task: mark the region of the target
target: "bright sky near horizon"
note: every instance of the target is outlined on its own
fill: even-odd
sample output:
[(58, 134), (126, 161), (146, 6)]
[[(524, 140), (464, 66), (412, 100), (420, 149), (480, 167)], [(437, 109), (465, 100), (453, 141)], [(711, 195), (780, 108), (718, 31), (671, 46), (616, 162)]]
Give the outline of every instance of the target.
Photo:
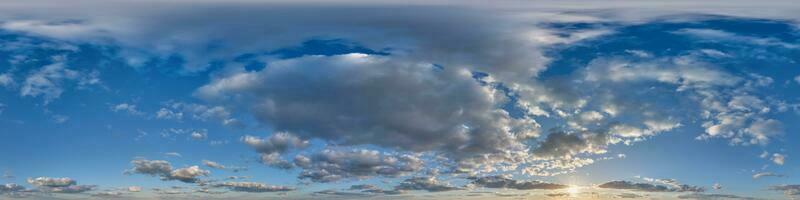
[(792, 1), (598, 1), (429, 1), (117, 1), (81, 0), (67, 4), (51, 0), (0, 2), (0, 153), (0, 199), (520, 199), (800, 199), (800, 134), (800, 19), (800, 4)]

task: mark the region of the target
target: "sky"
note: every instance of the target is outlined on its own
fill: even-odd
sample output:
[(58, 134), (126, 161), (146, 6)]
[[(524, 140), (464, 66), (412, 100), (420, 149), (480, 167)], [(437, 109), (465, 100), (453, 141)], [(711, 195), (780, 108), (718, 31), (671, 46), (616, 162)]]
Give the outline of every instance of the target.
[(0, 199), (701, 199), (800, 199), (800, 164), (794, 159), (800, 155), (800, 75), (800, 7), (793, 1), (631, 1), (625, 0), (579, 1), (253, 1), (167, 1), (79, 0), (67, 4), (54, 0), (0, 1)]

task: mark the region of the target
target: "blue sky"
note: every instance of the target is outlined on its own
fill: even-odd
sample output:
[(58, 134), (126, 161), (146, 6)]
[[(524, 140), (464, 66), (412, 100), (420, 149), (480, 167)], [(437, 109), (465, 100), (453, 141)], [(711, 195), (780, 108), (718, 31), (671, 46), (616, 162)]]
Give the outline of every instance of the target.
[(60, 5), (46, 0), (28, 3), (0, 3), (0, 78), (0, 153), (0, 198), (41, 199), (84, 199), (89, 198), (166, 199), (443, 199), (548, 198), (591, 199), (796, 199), (800, 195), (796, 157), (800, 114), (800, 30), (798, 6), (786, 1), (694, 4), (680, 1), (667, 4), (625, 1), (579, 5), (574, 2), (527, 2), (505, 1), (496, 6), (472, 2), (330, 2), (314, 5), (305, 3), (234, 1), (115, 2), (83, 1), (74, 5)]

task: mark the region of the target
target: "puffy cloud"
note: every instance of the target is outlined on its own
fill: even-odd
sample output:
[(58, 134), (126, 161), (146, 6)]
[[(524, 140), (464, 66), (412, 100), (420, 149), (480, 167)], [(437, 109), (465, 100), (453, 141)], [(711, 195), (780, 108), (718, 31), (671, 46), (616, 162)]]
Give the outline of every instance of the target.
[(211, 173), (196, 166), (192, 166), (184, 168), (173, 169), (172, 165), (168, 161), (160, 160), (151, 160), (138, 159), (130, 161), (134, 167), (126, 171), (126, 174), (141, 174), (160, 177), (163, 180), (176, 180), (188, 183), (194, 183), (198, 181), (198, 176), (206, 176)]
[(386, 154), (373, 150), (358, 149), (348, 150), (342, 150), (326, 149), (312, 155), (310, 158), (300, 155), (295, 158), (295, 164), (303, 169), (299, 176), (300, 179), (308, 179), (315, 182), (331, 182), (346, 178), (363, 178), (376, 176), (393, 177), (418, 171), (423, 168), (423, 161), (418, 157), (411, 155), (394, 155)]
[(800, 196), (800, 185), (779, 185), (777, 186), (772, 186), (769, 188), (770, 190), (779, 191), (783, 192), (786, 196), (791, 197), (793, 197)]
[(58, 178), (42, 177), (38, 177), (36, 178), (30, 178), (26, 181), (30, 184), (35, 186), (46, 187), (62, 187), (67, 186), (74, 185), (78, 182), (69, 178)]
[(24, 191), (26, 189), (23, 186), (11, 183), (6, 183), (8, 184), (4, 184), (0, 185), (0, 194), (5, 194), (9, 193), (16, 192)]
[(522, 190), (541, 189), (547, 190), (564, 189), (570, 186), (560, 184), (550, 183), (539, 181), (521, 181), (512, 179), (510, 175), (497, 175), (495, 176), (489, 176), (477, 178), (478, 177), (473, 177), (472, 183), (478, 186), (489, 188), (505, 188)]
[(206, 160), (202, 160), (203, 165), (204, 165), (208, 167), (219, 169), (226, 169), (226, 166), (213, 161)]
[(126, 112), (133, 115), (143, 115), (144, 113), (138, 110), (136, 105), (125, 103), (120, 103), (122, 104), (118, 104), (111, 107), (111, 110), (115, 112)]
[(774, 154), (773, 155), (771, 160), (776, 164), (779, 165), (783, 165), (787, 156), (783, 154), (776, 153)]
[(273, 153), (283, 153), (291, 149), (296, 148), (304, 148), (309, 145), (309, 141), (301, 139), (294, 135), (286, 132), (277, 132), (267, 138), (261, 138), (254, 136), (246, 135), (241, 138), (242, 142), (254, 148), (257, 152), (266, 154)]
[(224, 187), (228, 188), (233, 191), (262, 193), (260, 192), (283, 192), (296, 190), (294, 188), (283, 186), (276, 186), (253, 182), (224, 182), (213, 186), (218, 187)]
[(261, 153), (261, 162), (270, 166), (282, 169), (289, 169), (293, 167), (292, 163), (281, 157), (283, 153), (293, 149), (301, 149), (308, 146), (309, 142), (289, 133), (283, 132), (279, 132), (273, 134), (267, 138), (261, 138), (254, 136), (247, 135), (242, 137), (241, 141), (255, 149), (257, 152)]
[(571, 157), (571, 156), (582, 153), (586, 153), (597, 154), (606, 152), (605, 148), (609, 141), (609, 134), (602, 132), (597, 133), (588, 131), (573, 133), (569, 133), (561, 131), (557, 131), (549, 134), (544, 141), (542, 141), (538, 147), (533, 150), (533, 155), (537, 157), (550, 159), (555, 158)]
[(395, 187), (396, 190), (422, 190), (430, 192), (439, 192), (455, 190), (461, 190), (461, 188), (452, 186), (446, 183), (442, 183), (437, 180), (436, 177), (413, 177), (405, 180)]
[(713, 184), (712, 188), (716, 190), (721, 190), (723, 188), (721, 184), (717, 183)]
[(206, 176), (211, 173), (209, 171), (200, 169), (198, 166), (190, 166), (190, 167), (176, 169), (171, 171), (169, 176), (165, 178), (167, 179), (165, 180), (177, 180), (188, 183), (193, 183), (198, 181), (197, 177), (202, 176)]
[(208, 138), (208, 134), (206, 130), (202, 129), (203, 130), (197, 130), (193, 131), (190, 135), (191, 138), (195, 140), (204, 140)]
[(458, 157), (466, 157), (478, 154), (500, 152), (521, 147), (521, 143), (515, 138), (536, 135), (538, 124), (531, 120), (513, 118), (497, 106), (507, 100), (491, 87), (483, 86), (473, 78), (469, 71), (456, 67), (446, 67), (440, 70), (434, 64), (403, 61), (389, 56), (358, 54), (347, 54), (335, 56), (310, 56), (273, 62), (261, 71), (237, 73), (219, 78), (197, 90), (196, 96), (213, 101), (246, 101), (257, 119), (281, 131), (287, 131), (303, 137), (320, 138), (347, 145), (370, 144), (413, 151), (442, 151)]
[(785, 175), (773, 173), (774, 172), (762, 172), (754, 174), (753, 174), (752, 178), (754, 179), (758, 179), (764, 177), (785, 177)]
[(32, 185), (37, 186), (38, 189), (43, 192), (54, 193), (81, 193), (89, 191), (97, 187), (93, 185), (77, 185), (77, 181), (69, 178), (62, 178), (40, 177), (35, 178), (28, 178), (27, 182)]
[(685, 185), (679, 185), (675, 182), (667, 181), (668, 182), (667, 186), (663, 185), (659, 185), (646, 183), (637, 183), (626, 181), (610, 181), (602, 184), (598, 186), (599, 188), (612, 189), (618, 189), (639, 191), (648, 192), (701, 192), (705, 191), (702, 187)]
[(167, 176), (171, 172), (172, 168), (171, 164), (167, 161), (161, 160), (151, 160), (138, 159), (130, 161), (134, 167), (131, 169), (126, 171), (126, 174), (130, 174), (134, 173), (155, 176)]

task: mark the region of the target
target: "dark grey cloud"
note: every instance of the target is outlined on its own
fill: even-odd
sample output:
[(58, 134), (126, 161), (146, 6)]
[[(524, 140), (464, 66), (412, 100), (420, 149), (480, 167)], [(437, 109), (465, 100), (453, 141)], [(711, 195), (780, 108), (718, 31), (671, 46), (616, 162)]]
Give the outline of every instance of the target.
[(423, 168), (423, 161), (419, 158), (412, 155), (395, 155), (383, 153), (378, 151), (361, 149), (345, 150), (326, 149), (311, 155), (311, 158), (299, 155), (295, 159), (295, 164), (303, 169), (298, 177), (301, 179), (307, 179), (316, 182), (330, 182), (348, 178), (364, 178), (376, 176), (390, 177), (394, 177), (418, 171)]
[(612, 189), (618, 189), (639, 191), (646, 192), (705, 192), (704, 188), (696, 186), (683, 185), (671, 186), (660, 185), (647, 183), (637, 183), (626, 181), (610, 181), (602, 184), (598, 186), (599, 188)]
[(405, 180), (395, 187), (395, 190), (401, 190), (399, 191), (410, 190), (421, 190), (431, 192), (440, 192), (456, 190), (460, 190), (463, 188), (452, 186), (446, 183), (443, 183), (437, 180), (436, 177), (413, 177)]
[(478, 177), (472, 177), (472, 183), (478, 186), (489, 188), (502, 188), (524, 190), (540, 189), (547, 190), (551, 190), (568, 188), (570, 186), (560, 184), (550, 183), (539, 181), (521, 181), (512, 179), (510, 175), (496, 175), (494, 176), (489, 176), (477, 178)]
[(273, 62), (269, 68), (254, 72), (242, 72), (219, 78), (197, 90), (197, 96), (210, 100), (226, 99), (252, 101), (250, 109), (259, 120), (270, 125), (280, 131), (287, 131), (303, 137), (319, 138), (346, 145), (371, 144), (411, 151), (441, 151), (460, 157), (501, 152), (522, 147), (517, 138), (535, 135), (538, 124), (529, 119), (515, 119), (497, 106), (507, 100), (494, 88), (483, 86), (474, 79), (469, 71), (455, 67), (449, 67), (439, 70), (433, 63), (412, 62), (395, 59), (389, 56), (356, 54), (333, 56), (312, 56)]
[(271, 192), (283, 192), (296, 190), (294, 188), (283, 186), (268, 185), (266, 184), (254, 182), (225, 182), (223, 183), (215, 184), (214, 187), (224, 187), (230, 189), (231, 191), (248, 192), (256, 193)]

